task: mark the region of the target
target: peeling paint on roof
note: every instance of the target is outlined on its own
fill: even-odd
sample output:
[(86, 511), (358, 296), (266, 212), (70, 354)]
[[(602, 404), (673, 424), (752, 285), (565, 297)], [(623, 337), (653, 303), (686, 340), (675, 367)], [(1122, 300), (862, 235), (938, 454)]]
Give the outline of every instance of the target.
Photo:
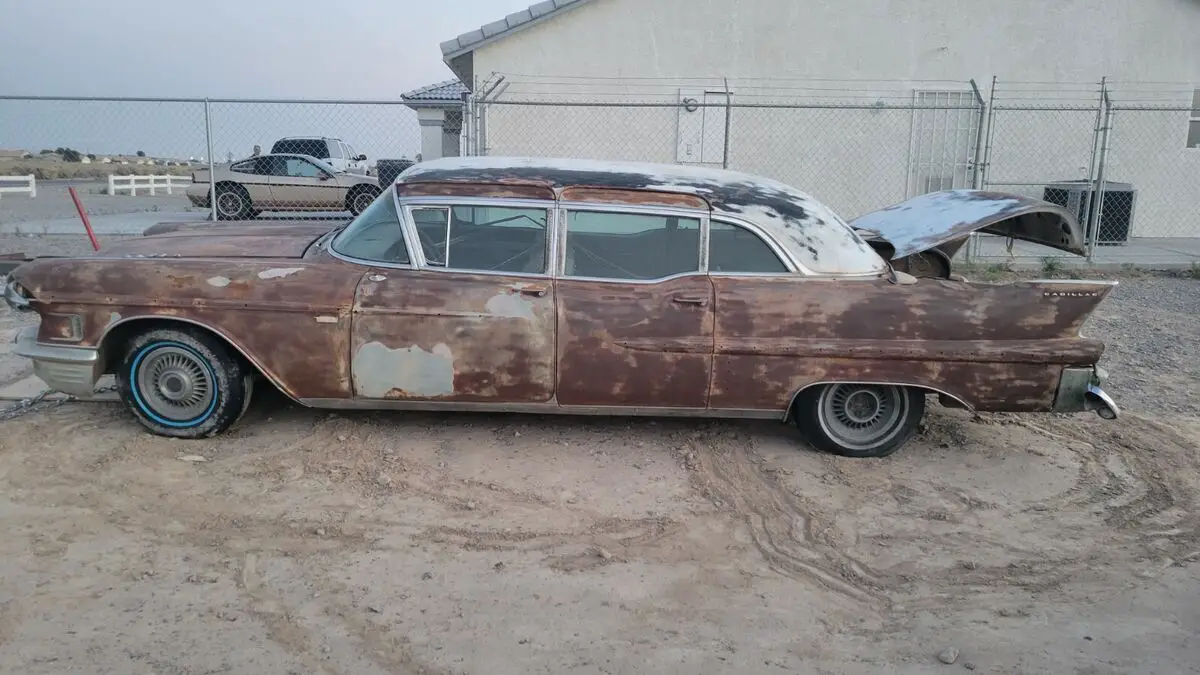
[(768, 233), (809, 271), (819, 274), (870, 275), (884, 273), (887, 264), (848, 224), (827, 207), (809, 195), (783, 183), (745, 173), (695, 166), (573, 159), (519, 158), (483, 156), (442, 158), (414, 165), (397, 177), (400, 183), (485, 181), (490, 182), (526, 182), (559, 190), (575, 186), (645, 189), (696, 194), (711, 203), (715, 215), (725, 214), (748, 221)]
[(583, 5), (590, 0), (544, 0), (524, 10), (510, 14), (503, 19), (492, 22), (472, 31), (460, 35), (456, 38), (441, 43), (441, 48), (445, 61), (454, 58), (466, 52), (472, 51), (485, 43), (496, 40), (556, 15)]

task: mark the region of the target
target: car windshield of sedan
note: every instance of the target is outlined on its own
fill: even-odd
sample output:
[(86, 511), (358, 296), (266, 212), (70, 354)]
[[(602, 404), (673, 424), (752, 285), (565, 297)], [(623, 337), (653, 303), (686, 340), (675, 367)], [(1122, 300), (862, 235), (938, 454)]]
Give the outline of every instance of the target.
[(393, 264), (409, 264), (410, 260), (407, 251), (393, 192), (389, 189), (379, 197), (341, 232), (337, 235), (331, 243), (332, 250), (339, 254), (353, 258)]

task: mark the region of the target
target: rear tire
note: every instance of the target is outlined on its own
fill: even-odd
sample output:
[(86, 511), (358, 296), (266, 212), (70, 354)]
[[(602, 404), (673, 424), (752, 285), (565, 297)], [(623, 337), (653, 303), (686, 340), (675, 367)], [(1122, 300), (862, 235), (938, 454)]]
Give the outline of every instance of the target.
[(925, 409), (925, 394), (921, 390), (893, 385), (874, 385), (847, 383), (835, 383), (805, 389), (797, 398), (791, 415), (805, 441), (819, 450), (850, 458), (879, 458), (891, 455), (907, 443), (917, 431)]
[(366, 210), (382, 192), (376, 187), (360, 188), (350, 193), (347, 198), (347, 209), (356, 217)]
[(156, 435), (192, 439), (210, 437), (226, 430), (239, 420), (247, 409), (253, 390), (253, 371), (223, 341), (208, 333), (191, 327), (153, 329), (135, 336), (127, 344), (116, 377), (119, 394), (140, 424)]
[(253, 218), (253, 206), (249, 195), (244, 188), (239, 186), (221, 185), (216, 188), (216, 208), (218, 220), (247, 220)]

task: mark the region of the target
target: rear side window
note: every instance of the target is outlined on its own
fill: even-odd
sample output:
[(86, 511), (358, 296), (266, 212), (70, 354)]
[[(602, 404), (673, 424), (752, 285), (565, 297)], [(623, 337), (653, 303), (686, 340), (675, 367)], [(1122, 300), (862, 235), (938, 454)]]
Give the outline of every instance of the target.
[(300, 154), (307, 155), (321, 159), (329, 159), (330, 155), (327, 143), (322, 139), (285, 139), (277, 142), (272, 149), (272, 153), (285, 154)]
[(746, 273), (769, 274), (789, 273), (788, 268), (764, 240), (753, 232), (729, 223), (714, 221), (710, 224), (709, 270), (713, 273)]

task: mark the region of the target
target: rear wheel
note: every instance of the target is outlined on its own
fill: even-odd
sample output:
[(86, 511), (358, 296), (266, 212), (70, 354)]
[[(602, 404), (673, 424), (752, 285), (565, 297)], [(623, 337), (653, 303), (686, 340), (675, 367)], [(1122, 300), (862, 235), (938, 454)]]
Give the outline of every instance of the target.
[(225, 185), (219, 185), (216, 190), (216, 208), (218, 219), (223, 220), (245, 220), (253, 217), (252, 203), (248, 193), (241, 186)]
[(809, 388), (798, 396), (793, 411), (793, 419), (805, 440), (818, 449), (842, 456), (857, 458), (875, 458), (888, 456), (907, 443), (916, 432), (925, 410), (925, 395), (921, 390), (893, 385), (838, 383)]
[(378, 188), (372, 187), (364, 187), (350, 193), (347, 199), (347, 208), (354, 216), (358, 216), (371, 205), (381, 192)]
[(116, 374), (118, 390), (123, 400), (141, 424), (155, 434), (179, 438), (200, 438), (212, 436), (231, 427), (245, 413), (253, 388), (252, 370), (221, 340), (200, 330), (182, 327), (153, 329), (133, 337), (125, 347), (124, 356)]

